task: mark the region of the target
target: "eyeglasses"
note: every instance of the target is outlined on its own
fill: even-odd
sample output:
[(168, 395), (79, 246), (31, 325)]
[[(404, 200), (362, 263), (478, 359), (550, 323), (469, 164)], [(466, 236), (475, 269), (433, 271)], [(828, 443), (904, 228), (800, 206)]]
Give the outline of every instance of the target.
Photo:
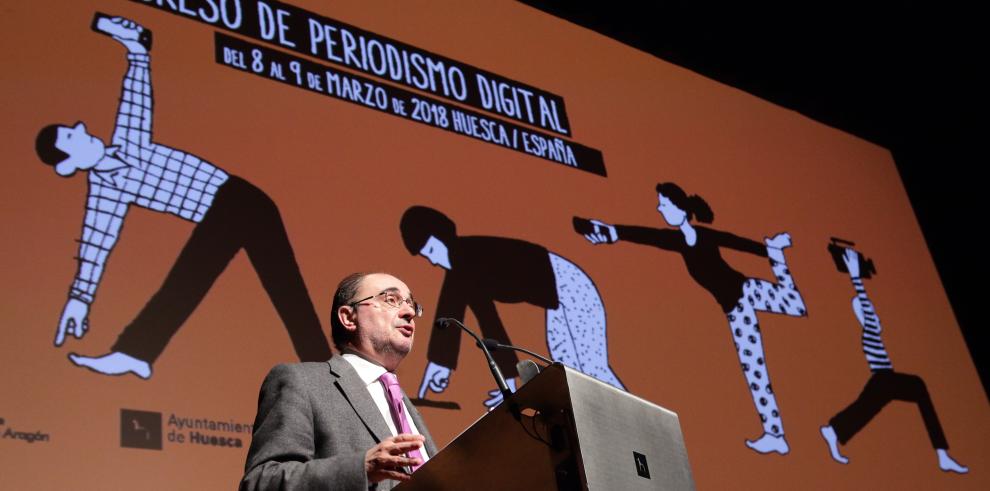
[(421, 317), (423, 312), (423, 306), (412, 298), (403, 298), (396, 290), (387, 290), (350, 303), (348, 305), (353, 307), (366, 301), (380, 296), (383, 303), (392, 308), (401, 308), (404, 303), (412, 307), (415, 313), (416, 317)]

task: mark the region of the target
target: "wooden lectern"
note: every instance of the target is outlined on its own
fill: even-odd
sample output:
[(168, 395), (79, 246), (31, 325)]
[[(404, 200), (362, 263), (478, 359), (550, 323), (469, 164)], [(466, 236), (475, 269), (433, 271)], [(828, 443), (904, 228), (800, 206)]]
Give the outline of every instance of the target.
[(468, 428), (418, 470), (411, 480), (398, 486), (396, 491), (473, 490), (694, 490), (694, 485), (678, 418), (674, 413), (556, 362), (520, 388), (511, 401), (504, 402)]

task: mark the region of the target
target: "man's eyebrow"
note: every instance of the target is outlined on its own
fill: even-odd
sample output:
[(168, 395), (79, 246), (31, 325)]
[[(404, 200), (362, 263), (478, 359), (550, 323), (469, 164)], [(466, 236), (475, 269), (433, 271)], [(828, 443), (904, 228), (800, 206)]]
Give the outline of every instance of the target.
[[(392, 287), (388, 288), (385, 288), (387, 289), (381, 291), (379, 294), (390, 292), (393, 292), (401, 294), (401, 290), (397, 287)], [(414, 298), (413, 294), (410, 290), (409, 297), (410, 298)]]

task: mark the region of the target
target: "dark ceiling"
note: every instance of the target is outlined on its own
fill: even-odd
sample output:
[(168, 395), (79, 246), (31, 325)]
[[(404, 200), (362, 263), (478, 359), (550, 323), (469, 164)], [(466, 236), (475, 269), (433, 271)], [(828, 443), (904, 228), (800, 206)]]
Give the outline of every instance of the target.
[(982, 322), (979, 318), (977, 295), (984, 291), (977, 250), (984, 248), (976, 219), (980, 158), (977, 146), (978, 84), (977, 63), (986, 63), (987, 51), (976, 42), (985, 36), (985, 17), (972, 7), (952, 2), (876, 2), (816, 1), (783, 3), (686, 1), (638, 2), (526, 1), (522, 2), (691, 70), (880, 145), (891, 150), (986, 390), (990, 387)]

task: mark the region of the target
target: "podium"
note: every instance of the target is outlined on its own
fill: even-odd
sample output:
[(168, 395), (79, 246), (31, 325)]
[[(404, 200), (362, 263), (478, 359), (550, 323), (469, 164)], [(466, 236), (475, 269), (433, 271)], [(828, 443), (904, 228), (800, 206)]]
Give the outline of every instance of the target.
[(678, 418), (675, 413), (562, 365), (555, 363), (521, 387), (510, 401), (506, 401), (474, 423), (414, 473), (412, 479), (396, 487), (396, 491), (457, 490), (694, 490), (694, 485)]

